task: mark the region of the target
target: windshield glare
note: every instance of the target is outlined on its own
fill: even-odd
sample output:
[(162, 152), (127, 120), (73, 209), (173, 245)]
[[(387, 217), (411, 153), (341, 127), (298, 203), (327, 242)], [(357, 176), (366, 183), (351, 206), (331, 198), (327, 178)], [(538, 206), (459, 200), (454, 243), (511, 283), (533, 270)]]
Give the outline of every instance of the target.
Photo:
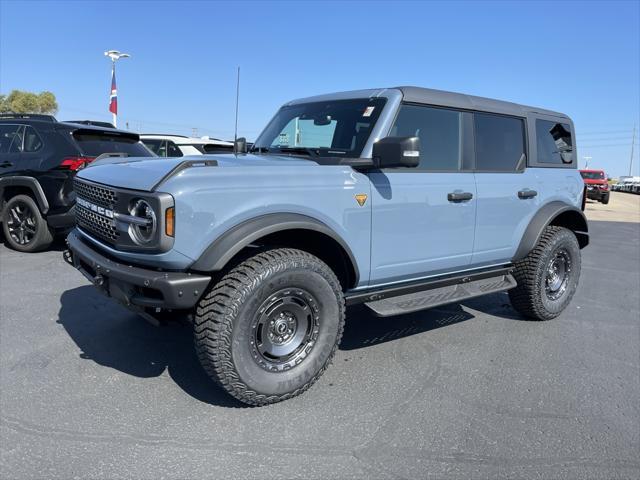
[(254, 144), (254, 150), (265, 149), (269, 151), (286, 151), (290, 149), (310, 149), (315, 155), (335, 157), (359, 157), (386, 101), (383, 97), (372, 99), (356, 99), (306, 103), (282, 107)]

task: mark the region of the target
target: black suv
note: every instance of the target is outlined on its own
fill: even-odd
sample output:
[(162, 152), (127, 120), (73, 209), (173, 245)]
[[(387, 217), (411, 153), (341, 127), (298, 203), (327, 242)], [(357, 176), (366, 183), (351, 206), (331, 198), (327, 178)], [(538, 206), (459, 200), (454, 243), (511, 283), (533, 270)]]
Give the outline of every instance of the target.
[(37, 115), (0, 114), (0, 217), (6, 242), (11, 248), (24, 252), (31, 252), (48, 248), (56, 233), (63, 233), (73, 226), (75, 197), (72, 182), (75, 173), (92, 161), (104, 155), (131, 156), (156, 156), (140, 142), (138, 134), (94, 125), (59, 122), (52, 116)]

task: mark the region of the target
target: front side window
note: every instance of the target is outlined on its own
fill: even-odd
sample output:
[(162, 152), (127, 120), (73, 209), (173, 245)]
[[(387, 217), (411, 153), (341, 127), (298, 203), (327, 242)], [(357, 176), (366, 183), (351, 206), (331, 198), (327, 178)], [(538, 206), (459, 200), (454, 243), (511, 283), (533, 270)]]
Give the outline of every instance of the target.
[(389, 136), (411, 137), (415, 136), (420, 138), (421, 149), (419, 169), (434, 171), (459, 171), (462, 167), (461, 128), (462, 113), (457, 111), (444, 109), (412, 105), (403, 105), (400, 110)]
[(168, 140), (167, 143), (166, 157), (182, 157), (183, 155), (182, 151), (179, 148), (173, 141)]
[(537, 162), (541, 163), (562, 165), (560, 164), (571, 164), (573, 161), (573, 142), (570, 125), (561, 123), (538, 119), (536, 125)]
[(286, 106), (281, 108), (273, 119), (255, 142), (252, 151), (271, 152), (287, 152), (329, 157), (349, 157), (358, 158), (386, 102), (382, 97), (371, 99), (356, 99), (316, 102)]
[(523, 170), (526, 163), (524, 125), (523, 119), (492, 114), (474, 113), (476, 160), (476, 171), (499, 172), (514, 172)]
[(165, 151), (163, 150), (164, 140), (158, 139), (143, 139), (142, 141), (146, 147), (150, 150), (155, 154), (159, 156), (167, 156), (162, 154)]

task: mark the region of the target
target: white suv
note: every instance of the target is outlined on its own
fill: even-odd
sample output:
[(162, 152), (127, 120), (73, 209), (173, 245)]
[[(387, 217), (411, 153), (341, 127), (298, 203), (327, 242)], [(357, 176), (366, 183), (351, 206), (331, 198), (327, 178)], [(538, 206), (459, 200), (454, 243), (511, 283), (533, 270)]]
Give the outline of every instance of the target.
[(233, 143), (221, 140), (204, 137), (200, 138), (175, 135), (151, 134), (141, 134), (140, 139), (152, 152), (161, 157), (180, 157), (190, 155), (200, 155), (218, 153), (228, 153), (233, 151)]

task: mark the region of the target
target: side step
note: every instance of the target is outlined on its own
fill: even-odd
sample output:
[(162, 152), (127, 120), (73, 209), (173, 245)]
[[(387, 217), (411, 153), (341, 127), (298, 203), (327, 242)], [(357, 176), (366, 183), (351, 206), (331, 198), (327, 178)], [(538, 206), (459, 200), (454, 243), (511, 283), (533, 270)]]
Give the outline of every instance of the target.
[(378, 316), (385, 317), (409, 313), (488, 294), (505, 291), (515, 287), (517, 283), (510, 273), (497, 276), (479, 279), (407, 294), (364, 303)]

